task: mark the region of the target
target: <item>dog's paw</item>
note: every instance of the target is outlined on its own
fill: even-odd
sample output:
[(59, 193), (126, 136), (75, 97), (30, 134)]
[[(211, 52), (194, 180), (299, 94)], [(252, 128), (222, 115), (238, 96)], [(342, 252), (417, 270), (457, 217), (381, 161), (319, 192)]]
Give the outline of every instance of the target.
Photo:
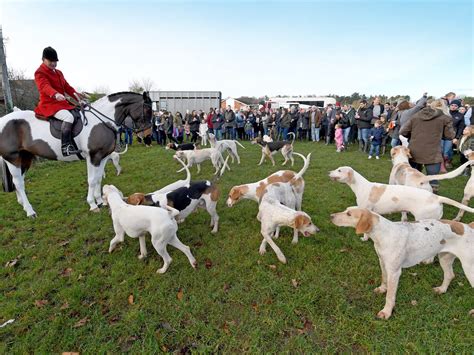
[(197, 269), (198, 265), (197, 261), (195, 259), (191, 264), (191, 266), (195, 269)]
[(421, 263), (426, 265), (431, 264), (434, 262), (434, 257), (431, 257), (431, 258), (423, 260)]
[(142, 260), (146, 258), (147, 256), (147, 254), (140, 254), (138, 257), (139, 260)]
[(278, 257), (278, 259), (281, 263), (286, 264), (287, 262), (286, 257), (283, 255), (282, 255)]
[(378, 287), (373, 290), (375, 294), (376, 293), (378, 294), (382, 294), (386, 293), (387, 289), (386, 290), (386, 286), (380, 286)]
[(378, 311), (377, 318), (386, 320), (390, 318), (391, 314), (390, 314), (387, 312), (383, 310), (382, 309), (379, 313)]
[(262, 255), (264, 255), (266, 253), (266, 249), (264, 248), (260, 248), (259, 250), (259, 254)]
[(168, 267), (165, 267), (165, 266), (161, 268), (156, 271), (156, 273), (160, 274), (164, 274), (167, 270)]
[(447, 289), (445, 289), (440, 286), (438, 287), (434, 287), (433, 290), (436, 294), (442, 294), (446, 293)]

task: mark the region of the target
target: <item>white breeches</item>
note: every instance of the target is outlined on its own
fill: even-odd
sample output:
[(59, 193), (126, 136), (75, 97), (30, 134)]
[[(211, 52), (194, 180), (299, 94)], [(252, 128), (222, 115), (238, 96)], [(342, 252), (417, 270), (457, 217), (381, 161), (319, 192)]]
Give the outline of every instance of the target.
[(70, 111), (64, 109), (59, 111), (53, 116), (59, 120), (70, 123), (72, 124), (74, 121), (74, 117)]

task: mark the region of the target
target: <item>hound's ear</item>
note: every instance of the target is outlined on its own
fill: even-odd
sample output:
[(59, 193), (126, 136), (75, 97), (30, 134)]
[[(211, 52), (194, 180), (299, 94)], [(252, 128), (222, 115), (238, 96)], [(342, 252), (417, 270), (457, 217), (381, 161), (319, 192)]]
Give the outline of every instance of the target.
[(294, 229), (298, 229), (300, 228), (306, 224), (308, 224), (309, 221), (307, 216), (300, 214), (294, 219), (293, 225), (294, 224)]
[(361, 214), (358, 222), (356, 226), (356, 234), (360, 234), (367, 233), (371, 231), (373, 226), (372, 216), (371, 212), (366, 209), (362, 209), (364, 210), (361, 210)]
[(352, 170), (349, 170), (347, 174), (347, 179), (348, 177), (347, 182), (348, 184), (352, 184), (354, 181), (354, 174)]

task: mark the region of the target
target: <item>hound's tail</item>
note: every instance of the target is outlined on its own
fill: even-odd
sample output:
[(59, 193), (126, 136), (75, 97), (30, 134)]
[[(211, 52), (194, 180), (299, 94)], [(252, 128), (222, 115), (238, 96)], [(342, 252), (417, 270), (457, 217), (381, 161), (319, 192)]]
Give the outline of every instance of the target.
[(123, 152), (117, 153), (119, 155), (125, 154), (128, 150), (128, 144), (126, 144), (126, 146)]
[(188, 167), (180, 158), (175, 155), (172, 157), (179, 162), (183, 167), (186, 171), (187, 176), (186, 177), (186, 185), (184, 186), (189, 186), (190, 184), (191, 179), (191, 175), (190, 171)]
[(290, 132), (288, 133), (287, 134), (287, 135), (291, 135), (289, 134), (293, 135), (293, 138), (291, 144), (292, 146), (295, 140), (295, 136), (296, 137), (295, 133), (291, 132)]
[(239, 141), (235, 140), (235, 143), (242, 147), (244, 149), (246, 149)]
[(303, 159), (304, 163), (304, 164), (301, 170), (294, 176), (292, 180), (296, 180), (302, 177), (304, 173), (305, 173), (309, 166), (311, 154), (310, 152), (307, 156), (307, 157), (299, 153), (295, 152), (292, 153), (299, 156)]
[(444, 204), (447, 204), (453, 206), (471, 213), (474, 213), (474, 208), (464, 205), (463, 204), (448, 198), (442, 196), (438, 196), (438, 201)]
[(458, 176), (462, 174), (465, 169), (469, 166), (474, 164), (474, 160), (469, 160), (462, 165), (456, 169), (448, 173), (436, 175), (426, 175), (421, 182), (426, 182), (434, 180), (441, 180), (450, 179)]

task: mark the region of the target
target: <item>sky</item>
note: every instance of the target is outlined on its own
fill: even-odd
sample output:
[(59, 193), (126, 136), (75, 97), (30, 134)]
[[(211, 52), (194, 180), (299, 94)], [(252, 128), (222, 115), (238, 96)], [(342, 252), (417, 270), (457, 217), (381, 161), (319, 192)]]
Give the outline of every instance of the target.
[(151, 79), (155, 90), (204, 90), (221, 91), (223, 97), (328, 94), (349, 95), (353, 93), (396, 95), (408, 93), (414, 101), (425, 92), (438, 97), (452, 90), (460, 95), (474, 96), (473, 43), (473, 1), (467, 1), (182, 1), (21, 1), (1, 0), (0, 19), (6, 41), (7, 65), (32, 77), (40, 64), (43, 47), (51, 46), (57, 50), (59, 59), (58, 67), (72, 86), (81, 90), (114, 92), (127, 90), (132, 80)]

